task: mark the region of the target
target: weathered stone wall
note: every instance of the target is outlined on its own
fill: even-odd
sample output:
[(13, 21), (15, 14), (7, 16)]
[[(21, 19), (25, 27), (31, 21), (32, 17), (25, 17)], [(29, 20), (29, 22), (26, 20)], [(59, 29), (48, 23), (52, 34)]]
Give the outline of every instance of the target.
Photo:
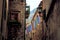
[(2, 37), (1, 30), (1, 24), (2, 12), (2, 6), (3, 0), (0, 0), (0, 40), (2, 40), (1, 37)]
[(60, 40), (60, 33), (59, 35), (60, 31), (60, 2), (59, 4), (60, 1), (58, 0), (55, 2), (55, 4), (53, 10), (49, 17), (47, 22), (48, 28), (48, 34), (47, 32), (48, 36), (48, 40)]
[(43, 2), (43, 10), (46, 9), (46, 16), (47, 16), (49, 8), (50, 8), (50, 3), (51, 5), (52, 0), (42, 0)]
[[(24, 40), (24, 30), (25, 24), (24, 26), (25, 22), (24, 24), (25, 20), (25, 2), (21, 2), (17, 0), (18, 1), (11, 2), (11, 5), (9, 7), (10, 12), (12, 10), (16, 10), (20, 11), (18, 14), (18, 20), (21, 24), (22, 26), (20, 30), (20, 32), (18, 32), (19, 36), (18, 34), (18, 38), (20, 38), (20, 40)], [(18, 40), (18, 39), (17, 38), (17, 40)]]

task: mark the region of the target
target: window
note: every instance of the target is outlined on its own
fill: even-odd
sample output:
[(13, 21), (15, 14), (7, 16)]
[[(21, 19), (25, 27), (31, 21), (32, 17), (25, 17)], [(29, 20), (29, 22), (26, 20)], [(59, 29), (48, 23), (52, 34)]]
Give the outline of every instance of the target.
[(11, 1), (18, 1), (16, 0), (8, 0)]
[(43, 10), (43, 16), (44, 14), (43, 18), (45, 21), (46, 17), (46, 10), (47, 9)]
[(15, 1), (13, 0), (8, 0), (11, 1)]
[(20, 1), (23, 2), (23, 0)]
[(18, 18), (18, 13), (10, 13), (10, 15), (9, 19), (12, 20), (16, 20), (17, 22)]
[(40, 16), (37, 16), (38, 25), (40, 22)]
[(36, 28), (35, 24), (35, 20), (33, 23), (34, 25), (34, 30)]
[(29, 33), (32, 29), (32, 25), (29, 25), (28, 27), (28, 31)]
[(2, 16), (6, 21), (6, 0), (4, 0), (3, 3), (3, 12)]

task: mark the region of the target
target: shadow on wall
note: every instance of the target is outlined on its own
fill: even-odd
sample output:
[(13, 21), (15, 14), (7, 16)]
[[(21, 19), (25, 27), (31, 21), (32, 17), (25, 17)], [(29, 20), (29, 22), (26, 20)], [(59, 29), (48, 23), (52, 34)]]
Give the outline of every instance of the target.
[(56, 0), (52, 0), (50, 7), (48, 12), (47, 17), (45, 21), (46, 22), (47, 22), (50, 15), (53, 11), (55, 3), (56, 3)]

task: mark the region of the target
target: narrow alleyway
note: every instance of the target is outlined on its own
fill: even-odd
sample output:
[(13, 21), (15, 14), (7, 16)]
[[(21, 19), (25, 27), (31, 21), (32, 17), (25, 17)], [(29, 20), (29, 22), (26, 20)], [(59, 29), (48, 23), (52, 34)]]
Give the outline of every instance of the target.
[(0, 40), (60, 40), (60, 0), (0, 0)]

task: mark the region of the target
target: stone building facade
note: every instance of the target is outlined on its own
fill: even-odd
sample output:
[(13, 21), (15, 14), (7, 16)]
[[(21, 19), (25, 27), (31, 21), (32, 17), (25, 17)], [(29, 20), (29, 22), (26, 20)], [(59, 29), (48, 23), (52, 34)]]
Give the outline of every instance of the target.
[[(32, 27), (32, 40), (42, 40), (43, 33), (42, 35), (43, 32), (42, 31), (43, 26), (42, 28), (43, 17), (42, 13), (39, 13), (38, 10), (39, 9), (37, 9), (31, 21)], [(39, 3), (40, 6), (37, 7), (42, 7)], [(40, 19), (37, 18), (38, 16), (39, 18)], [(36, 22), (39, 21), (38, 23)], [(37, 19), (38, 19), (38, 20), (37, 21)], [(35, 25), (34, 26), (34, 24), (35, 24)]]
[(59, 15), (60, 7), (60, 0), (43, 0), (43, 9), (46, 9), (46, 21), (45, 19), (46, 25), (46, 40), (60, 40), (60, 33), (59, 35), (60, 31), (60, 27), (59, 29), (60, 23), (60, 13)]
[[(31, 24), (32, 24), (32, 40), (41, 40), (41, 34), (42, 34), (41, 20), (42, 21), (42, 18), (40, 18), (40, 21), (39, 24), (35, 24), (35, 23), (37, 23), (37, 22), (35, 22), (37, 18), (37, 16), (39, 16), (39, 14), (37, 10), (35, 13), (32, 19)], [(35, 25), (34, 25), (35, 24)]]
[[(17, 37), (17, 40), (24, 40), (24, 27), (25, 27), (25, 0), (6, 0), (3, 2), (7, 4), (5, 6), (3, 5), (5, 9), (2, 9), (6, 11), (3, 11), (3, 17), (2, 17), (2, 35), (4, 39), (3, 40), (8, 39), (8, 32), (9, 32), (7, 24), (8, 25), (8, 23), (10, 21), (10, 18), (12, 17), (12, 19), (15, 19), (13, 18), (14, 16), (12, 16), (12, 15), (15, 15), (16, 18), (18, 22), (21, 24), (21, 27), (18, 33), (18, 37)], [(11, 14), (13, 14), (11, 15)]]
[(3, 0), (0, 0), (0, 40), (2, 40), (1, 28), (1, 24), (2, 14), (2, 6)]

